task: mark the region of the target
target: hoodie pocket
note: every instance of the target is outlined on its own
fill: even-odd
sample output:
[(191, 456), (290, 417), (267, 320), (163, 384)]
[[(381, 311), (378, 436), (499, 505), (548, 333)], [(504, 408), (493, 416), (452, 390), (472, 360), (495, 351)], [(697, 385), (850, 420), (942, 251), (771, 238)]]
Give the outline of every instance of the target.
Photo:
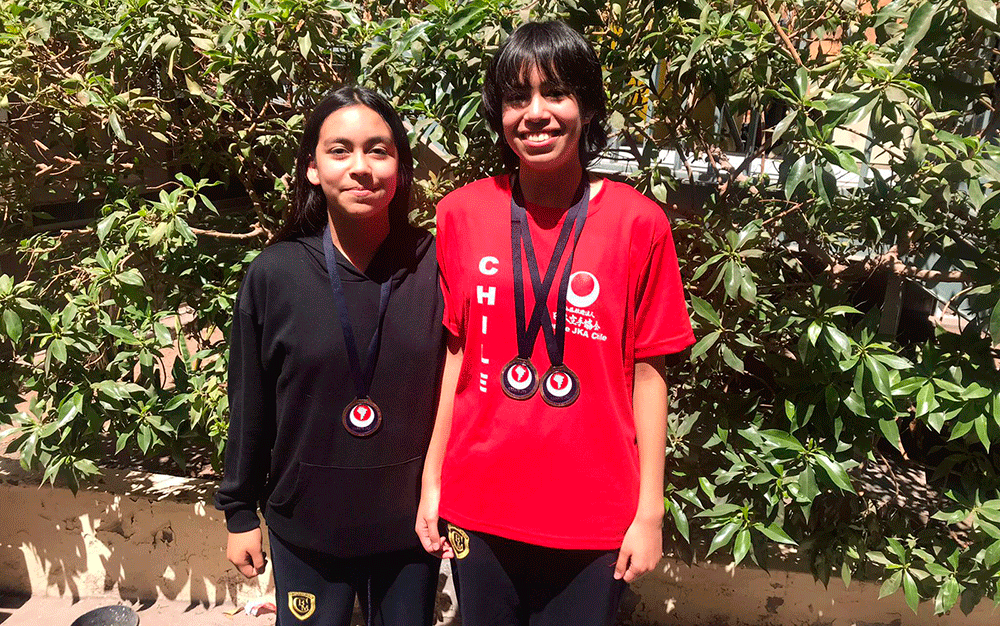
[(301, 528), (315, 529), (321, 536), (326, 529), (339, 538), (337, 544), (347, 544), (359, 554), (381, 552), (409, 547), (415, 540), (414, 526), (423, 462), (423, 455), (402, 462), (379, 467), (349, 468), (316, 465), (299, 461), (294, 489), (285, 502), (272, 502), (272, 506)]

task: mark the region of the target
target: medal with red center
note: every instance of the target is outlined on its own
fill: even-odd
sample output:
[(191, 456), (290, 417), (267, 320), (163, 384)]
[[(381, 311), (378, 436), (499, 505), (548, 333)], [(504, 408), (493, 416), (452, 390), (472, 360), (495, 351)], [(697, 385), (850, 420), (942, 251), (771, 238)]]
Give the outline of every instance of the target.
[(505, 394), (515, 400), (523, 400), (531, 397), (536, 391), (538, 387), (538, 378), (537, 371), (529, 360), (516, 357), (509, 362), (503, 369), (501, 375), (501, 386)]
[(382, 423), (382, 413), (378, 406), (369, 396), (377, 358), (382, 327), (392, 289), (392, 278), (387, 279), (381, 286), (378, 319), (378, 323), (369, 345), (365, 361), (362, 366), (348, 312), (347, 301), (337, 268), (336, 255), (328, 225), (323, 236), (326, 265), (335, 303), (343, 331), (344, 342), (352, 377), (357, 393), (355, 399), (347, 404), (342, 413), (342, 424), (349, 433), (357, 437), (370, 437), (378, 431)]
[(541, 394), (544, 401), (548, 404), (555, 407), (563, 407), (572, 404), (579, 396), (580, 388), (579, 381), (574, 372), (564, 365), (550, 367), (542, 379), (541, 388)]
[(348, 404), (343, 411), (342, 419), (345, 430), (358, 437), (367, 437), (373, 434), (379, 429), (382, 419), (381, 411), (375, 403), (366, 398), (359, 398)]
[[(512, 195), (511, 209), (512, 260), (518, 356), (507, 363), (501, 371), (501, 386), (506, 395), (517, 400), (528, 400), (540, 387), (543, 400), (552, 407), (564, 407), (570, 405), (580, 396), (580, 380), (564, 363), (566, 307), (574, 253), (586, 220), (589, 197), (589, 180), (583, 175), (577, 193), (578, 200), (568, 209), (544, 277), (540, 275), (540, 270), (534, 251), (525, 208), (518, 200), (520, 191), (515, 177), (511, 182)], [(540, 382), (537, 371), (530, 360), (539, 330), (543, 332), (551, 366)], [(557, 292), (557, 306), (554, 325), (548, 308), (547, 301), (560, 264), (567, 250), (567, 257)], [(529, 320), (525, 320), (526, 311), (522, 253), (522, 243), (534, 297), (534, 305)], [(574, 237), (572, 246), (568, 245), (571, 233)]]

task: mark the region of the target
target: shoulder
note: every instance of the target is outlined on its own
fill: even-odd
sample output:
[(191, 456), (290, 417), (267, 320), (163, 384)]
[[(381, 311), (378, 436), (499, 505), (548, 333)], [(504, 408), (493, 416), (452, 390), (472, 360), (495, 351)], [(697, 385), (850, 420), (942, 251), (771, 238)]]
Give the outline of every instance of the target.
[(630, 185), (604, 178), (602, 189), (599, 193), (598, 199), (610, 214), (614, 214), (617, 219), (624, 220), (635, 235), (648, 234), (651, 238), (658, 239), (670, 231), (670, 222), (663, 208), (655, 201), (642, 194)]
[(481, 179), (465, 185), (447, 194), (437, 205), (437, 214), (439, 219), (443, 216), (466, 213), (472, 213), (489, 203), (498, 201), (509, 202), (510, 192), (508, 178), (503, 175)]
[(247, 312), (257, 309), (269, 295), (275, 293), (277, 288), (288, 285), (301, 284), (301, 279), (310, 262), (307, 246), (301, 238), (273, 243), (260, 251), (249, 265), (241, 285), (238, 298), (240, 308)]

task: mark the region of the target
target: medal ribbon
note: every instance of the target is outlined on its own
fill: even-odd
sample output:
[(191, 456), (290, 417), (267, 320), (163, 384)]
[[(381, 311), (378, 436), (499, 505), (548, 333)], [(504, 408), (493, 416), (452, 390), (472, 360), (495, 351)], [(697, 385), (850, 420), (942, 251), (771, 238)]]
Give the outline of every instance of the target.
[[(516, 178), (512, 178), (511, 220), (512, 224), (512, 267), (514, 278), (514, 286), (516, 325), (519, 357), (530, 360), (539, 329), (543, 330), (550, 364), (554, 366), (563, 364), (565, 336), (566, 301), (573, 258), (586, 219), (590, 185), (585, 174), (576, 193), (580, 199), (568, 210), (544, 277), (540, 276), (527, 219), (526, 208), (517, 202), (518, 190)], [(566, 250), (571, 230), (575, 233), (557, 293), (557, 307), (554, 330), (548, 314), (547, 299), (560, 262)], [(535, 299), (530, 320), (525, 324), (525, 310), (523, 272), (521, 257), (522, 239)]]
[(325, 260), (336, 306), (339, 316), (352, 377), (357, 391), (357, 399), (367, 398), (374, 375), (376, 359), (379, 348), (383, 322), (392, 288), (392, 278), (387, 279), (381, 286), (377, 326), (369, 344), (364, 366), (362, 366), (352, 326), (349, 318), (347, 300), (337, 268), (336, 256), (328, 224), (323, 234)]

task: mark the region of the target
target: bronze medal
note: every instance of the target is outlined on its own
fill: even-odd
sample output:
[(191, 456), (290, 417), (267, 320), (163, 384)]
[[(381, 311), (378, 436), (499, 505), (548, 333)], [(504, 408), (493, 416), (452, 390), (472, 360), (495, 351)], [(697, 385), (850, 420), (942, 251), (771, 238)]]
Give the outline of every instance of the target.
[(377, 405), (369, 399), (363, 398), (352, 401), (343, 411), (342, 419), (345, 429), (353, 435), (359, 437), (367, 437), (375, 433), (380, 427), (382, 420), (381, 412)]

